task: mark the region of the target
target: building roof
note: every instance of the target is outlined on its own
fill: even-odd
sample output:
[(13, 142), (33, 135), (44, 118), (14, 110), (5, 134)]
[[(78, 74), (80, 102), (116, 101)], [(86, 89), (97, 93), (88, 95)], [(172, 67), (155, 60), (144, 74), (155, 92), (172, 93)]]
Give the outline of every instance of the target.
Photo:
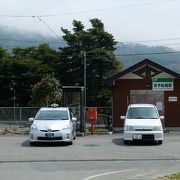
[[(177, 73), (169, 69), (148, 59), (144, 59), (144, 60), (139, 62), (132, 66), (122, 71), (107, 79), (106, 78), (105, 84), (108, 85), (112, 85), (114, 81), (115, 81), (125, 75), (131, 72), (132, 72), (137, 75), (142, 77), (143, 78), (147, 77), (151, 78), (156, 75), (160, 73), (164, 72), (174, 77), (175, 78), (180, 78), (180, 74)], [(150, 73), (153, 72), (153, 74)]]

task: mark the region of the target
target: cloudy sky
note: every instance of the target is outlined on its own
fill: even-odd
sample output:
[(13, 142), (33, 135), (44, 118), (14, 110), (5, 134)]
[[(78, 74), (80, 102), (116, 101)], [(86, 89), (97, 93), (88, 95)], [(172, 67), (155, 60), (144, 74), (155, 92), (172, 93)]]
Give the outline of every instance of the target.
[(0, 26), (10, 27), (23, 32), (29, 31), (38, 32), (50, 36), (62, 36), (60, 29), (60, 27), (71, 29), (72, 27), (72, 22), (74, 19), (82, 21), (86, 28), (90, 27), (89, 19), (96, 18), (101, 19), (104, 24), (107, 31), (114, 35), (115, 39), (120, 42), (130, 42), (130, 41), (143, 43), (149, 45), (158, 44), (167, 45), (170, 47), (175, 48), (180, 47), (180, 0), (0, 0)]

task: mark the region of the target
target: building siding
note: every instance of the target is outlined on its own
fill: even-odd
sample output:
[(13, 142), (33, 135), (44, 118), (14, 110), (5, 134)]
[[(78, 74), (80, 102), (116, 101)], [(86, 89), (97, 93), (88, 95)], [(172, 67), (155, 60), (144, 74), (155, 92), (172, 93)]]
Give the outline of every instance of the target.
[[(123, 125), (123, 121), (119, 119), (121, 115), (125, 115), (129, 101), (130, 95), (130, 90), (140, 90), (151, 89), (152, 91), (152, 80), (150, 79), (118, 79), (113, 86), (113, 127), (122, 127)], [(164, 94), (164, 109), (165, 115), (164, 113), (165, 119), (165, 126), (168, 127), (179, 127), (180, 125), (180, 80), (178, 79), (174, 79), (174, 91), (165, 91)], [(168, 99), (171, 96), (176, 96), (177, 98), (177, 102), (169, 102)]]

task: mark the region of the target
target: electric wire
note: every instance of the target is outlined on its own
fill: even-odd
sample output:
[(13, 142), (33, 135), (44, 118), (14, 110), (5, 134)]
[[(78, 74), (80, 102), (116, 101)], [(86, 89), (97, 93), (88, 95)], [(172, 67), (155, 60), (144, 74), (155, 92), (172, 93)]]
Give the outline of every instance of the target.
[[(151, 40), (135, 41), (120, 41), (120, 43), (122, 43), (121, 45), (119, 45), (116, 46), (121, 48), (125, 46), (125, 48), (127, 43), (127, 45), (130, 44), (134, 44), (150, 42), (162, 42), (174, 40), (180, 40), (180, 38), (170, 38), (172, 39), (168, 38), (170, 39), (157, 39)], [(8, 41), (15, 42), (30, 43), (49, 43), (58, 44), (59, 42), (60, 41), (44, 40), (39, 41), (37, 40), (26, 40), (14, 39), (0, 38), (0, 41)], [(176, 42), (178, 43), (167, 43), (163, 44), (165, 43), (158, 45), (151, 45), (154, 46), (159, 46), (174, 45), (179, 45), (180, 43), (180, 42)], [(56, 37), (60, 38), (57, 34)], [(64, 40), (62, 39), (61, 39), (62, 41)], [(124, 44), (123, 46), (122, 44), (123, 44)]]
[(114, 56), (138, 56), (151, 55), (158, 55), (171, 54), (179, 54), (180, 52), (180, 51), (171, 51), (167, 52), (157, 52), (143, 53), (134, 53), (120, 54)]
[[(113, 54), (118, 57), (119, 55), (119, 57), (122, 56), (136, 56), (151, 55), (158, 55), (173, 54), (179, 54), (180, 52), (180, 51), (167, 51), (167, 52), (165, 51), (163, 52), (153, 52), (139, 53), (133, 53), (119, 54)], [(63, 56), (65, 57), (70, 56), (75, 56), (73, 57), (78, 56), (80, 55), (75, 53), (73, 55), (71, 54), (64, 54), (60, 56), (64, 57)], [(86, 54), (87, 57), (106, 57), (103, 55), (92, 55)]]
[(43, 18), (41, 18), (37, 16), (33, 18), (36, 18), (46, 26), (60, 41), (61, 39), (52, 29), (44, 20), (41, 19)]
[(131, 5), (121, 6), (117, 7), (105, 8), (100, 9), (96, 9), (81, 11), (72, 12), (62, 13), (53, 14), (31, 15), (2, 15), (1, 13), (0, 17), (13, 18), (27, 18), (42, 17), (46, 17), (68, 15), (81, 14), (95, 12), (106, 11), (119, 9), (128, 8), (136, 7), (141, 6), (151, 5), (155, 4), (159, 4), (169, 2), (176, 1), (178, 0), (162, 0), (158, 1), (155, 1), (146, 3), (142, 3)]
[[(177, 1), (175, 0), (160, 0), (162, 1), (158, 1), (146, 3), (142, 3), (134, 5), (122, 6), (113, 8), (99, 9), (92, 10), (79, 12), (66, 13), (58, 14), (41, 15), (37, 16), (33, 15), (34, 16), (18, 15), (0, 15), (0, 17), (28, 17), (32, 18), (37, 19), (45, 25), (48, 30), (50, 30), (57, 39), (58, 37), (58, 40), (62, 40), (53, 30), (43, 19), (42, 21), (42, 17), (53, 16), (59, 15), (63, 15), (75, 13), (82, 13), (98, 11), (112, 10), (115, 9), (131, 7), (142, 6), (146, 5), (155, 4), (163, 3), (171, 1)], [(166, 41), (175, 40), (179, 40), (180, 38), (173, 38), (169, 39), (159, 39), (151, 40), (137, 41), (121, 42), (124, 43), (144, 43), (155, 42)], [(122, 54), (118, 56), (132, 56), (141, 55), (158, 54), (162, 54), (167, 53), (165, 54), (176, 53), (180, 53), (176, 51), (172, 51), (174, 52), (168, 52), (152, 53), (134, 54)], [(180, 44), (180, 43), (173, 43), (169, 44), (166, 45), (176, 45)], [(16, 41), (20, 42), (19, 40), (10, 40), (12, 41)], [(59, 43), (57, 42), (50, 42), (49, 40), (49, 43)], [(21, 42), (26, 42), (27, 41), (23, 41)], [(2, 39), (0, 39), (0, 40), (4, 40)], [(32, 40), (31, 42), (33, 42)], [(164, 43), (163, 45), (165, 45)]]
[(25, 15), (0, 15), (0, 17), (8, 17), (25, 18), (31, 18), (35, 19), (35, 18), (37, 19), (45, 25), (48, 30), (50, 30), (53, 35), (59, 39), (57, 40), (61, 39), (49, 25), (43, 20), (42, 21), (42, 17), (56, 16), (63, 15), (73, 14), (84, 13), (91, 12), (100, 11), (104, 11), (117, 9), (131, 7), (141, 6), (153, 4), (156, 4), (175, 1), (177, 0), (161, 0), (159, 1), (150, 2), (146, 3), (142, 3), (131, 5), (117, 7), (111, 8), (97, 9), (85, 11), (74, 12), (70, 13), (53, 14), (41, 15), (29, 15), (31, 16)]

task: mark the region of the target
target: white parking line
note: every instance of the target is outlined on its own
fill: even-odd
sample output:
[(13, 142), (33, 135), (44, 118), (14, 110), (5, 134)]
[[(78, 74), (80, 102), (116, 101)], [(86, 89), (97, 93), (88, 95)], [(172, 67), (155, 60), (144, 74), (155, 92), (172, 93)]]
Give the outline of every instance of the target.
[(104, 173), (91, 176), (88, 177), (81, 180), (89, 180), (97, 177), (104, 176), (112, 174), (120, 173), (130, 171), (136, 170), (134, 169), (126, 169), (128, 170), (115, 171)]

